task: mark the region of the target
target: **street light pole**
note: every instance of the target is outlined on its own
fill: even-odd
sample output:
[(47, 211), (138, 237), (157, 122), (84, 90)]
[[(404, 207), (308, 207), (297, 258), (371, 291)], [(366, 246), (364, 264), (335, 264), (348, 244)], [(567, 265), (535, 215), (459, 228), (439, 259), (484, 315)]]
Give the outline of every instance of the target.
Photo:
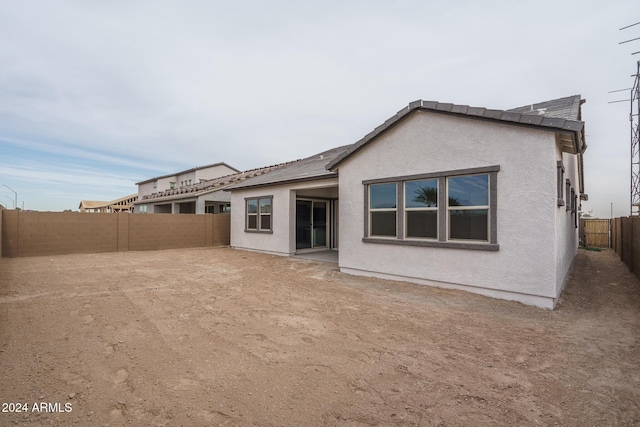
[[(12, 199), (8, 196), (5, 195), (5, 197), (9, 199), (12, 203), (14, 202), (13, 199)], [(15, 208), (15, 203), (14, 205), (14, 210)]]
[(17, 192), (8, 186), (4, 184), (2, 185), (6, 187), (13, 192), (15, 196), (14, 205), (14, 209), (18, 208), (17, 207)]

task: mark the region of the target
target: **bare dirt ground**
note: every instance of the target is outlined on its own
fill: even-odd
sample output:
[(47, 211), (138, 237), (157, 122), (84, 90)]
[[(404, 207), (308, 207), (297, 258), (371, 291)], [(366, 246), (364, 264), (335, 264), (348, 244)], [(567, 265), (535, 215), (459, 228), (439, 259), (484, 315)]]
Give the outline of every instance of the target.
[[(0, 401), (8, 412), (0, 412), (0, 425), (145, 426), (319, 426), (497, 426), (628, 426), (640, 424), (640, 283), (611, 252), (579, 252), (572, 278), (554, 312), (465, 293), (340, 274), (335, 265), (220, 248), (0, 259)], [(16, 403), (27, 404), (27, 411), (16, 412)]]

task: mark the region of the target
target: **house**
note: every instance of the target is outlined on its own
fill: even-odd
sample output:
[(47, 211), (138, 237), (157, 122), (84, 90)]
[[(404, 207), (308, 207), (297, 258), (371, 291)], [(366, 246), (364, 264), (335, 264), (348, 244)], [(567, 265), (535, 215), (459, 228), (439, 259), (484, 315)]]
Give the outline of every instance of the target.
[(136, 183), (138, 187), (138, 200), (134, 208), (134, 213), (218, 213), (228, 208), (229, 204), (228, 194), (215, 191), (205, 193), (200, 192), (196, 195), (193, 191), (199, 184), (223, 177), (236, 174), (240, 171), (223, 162), (219, 162), (205, 166), (193, 168), (175, 173), (152, 178)]
[[(197, 184), (192, 181), (196, 178), (186, 178), (184, 173), (178, 174), (177, 178), (182, 178), (181, 185), (177, 187), (164, 177), (145, 181), (138, 186), (147, 192), (141, 196), (135, 206), (135, 213), (166, 213), (197, 214), (212, 213), (210, 214), (227, 213), (231, 212), (230, 193), (222, 191), (229, 186), (274, 170), (284, 165), (284, 163), (239, 172), (232, 168), (228, 167), (235, 172), (228, 174), (211, 178), (199, 178)], [(149, 193), (150, 183), (158, 182), (154, 191)], [(160, 182), (170, 186), (161, 191), (157, 191), (161, 186)], [(218, 171), (228, 172), (231, 170), (221, 167)], [(176, 175), (170, 175), (171, 179), (175, 179)], [(216, 164), (215, 167), (227, 164)]]
[(230, 186), (232, 206), (243, 206), (231, 217), (232, 246), (237, 248), (263, 251), (280, 255), (292, 255), (302, 252), (323, 249), (337, 249), (339, 237), (338, 232), (338, 173), (326, 169), (326, 165), (349, 147), (344, 146), (329, 150), (311, 157), (289, 163), (276, 170), (255, 178)]
[(552, 309), (558, 300), (577, 252), (580, 201), (585, 200), (582, 157), (586, 147), (581, 111), (582, 99), (577, 95), (508, 110), (498, 110), (418, 100), (410, 104), (356, 143), (323, 152), (229, 187), (233, 209), (231, 217), (231, 245), (236, 248), (288, 255), (317, 250), (339, 249), (339, 267), (342, 272), (462, 290)]
[(110, 201), (98, 201), (82, 200), (79, 205), (80, 212), (103, 213), (126, 212), (132, 212), (134, 203), (138, 200), (138, 194), (134, 194), (126, 196)]

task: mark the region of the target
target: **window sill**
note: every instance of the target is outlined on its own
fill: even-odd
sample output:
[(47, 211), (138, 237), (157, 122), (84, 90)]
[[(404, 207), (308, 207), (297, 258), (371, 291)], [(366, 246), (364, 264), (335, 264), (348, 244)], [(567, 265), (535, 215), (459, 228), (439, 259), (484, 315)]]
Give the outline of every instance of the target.
[(497, 244), (482, 242), (477, 243), (471, 242), (453, 242), (449, 241), (447, 242), (424, 240), (404, 240), (389, 238), (368, 238), (366, 237), (361, 240), (365, 243), (386, 244), (408, 246), (435, 247), (439, 248), (462, 249), (492, 251), (499, 251), (499, 244)]
[(261, 230), (245, 229), (244, 232), (249, 233), (267, 234), (273, 234), (273, 231), (271, 230)]
[(565, 204), (565, 203), (564, 199), (557, 199), (557, 206), (564, 206)]

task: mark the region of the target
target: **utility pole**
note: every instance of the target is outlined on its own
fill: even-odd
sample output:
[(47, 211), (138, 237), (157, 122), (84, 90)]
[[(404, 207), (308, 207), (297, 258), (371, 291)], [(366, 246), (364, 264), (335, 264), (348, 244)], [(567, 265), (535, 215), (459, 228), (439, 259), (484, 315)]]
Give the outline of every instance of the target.
[[(11, 201), (13, 204), (14, 202), (15, 201), (8, 196), (4, 196)], [(15, 208), (15, 203), (14, 205), (14, 210)]]
[(630, 114), (629, 118), (630, 122), (631, 138), (631, 215), (640, 215), (640, 118), (639, 114), (640, 108), (640, 61), (638, 61), (635, 77), (634, 84), (631, 90), (630, 103)]
[(8, 186), (4, 184), (2, 185), (7, 188), (13, 192), (15, 196), (15, 198), (13, 202), (14, 204), (14, 209), (16, 209), (18, 205), (17, 204), (17, 192)]
[[(631, 176), (630, 185), (630, 216), (636, 216), (640, 215), (640, 119), (639, 115), (640, 107), (640, 61), (637, 61), (637, 66), (636, 73), (631, 75), (634, 79), (634, 83), (630, 95), (630, 111), (629, 118), (631, 126), (630, 151), (631, 158), (630, 167)], [(640, 40), (640, 36), (620, 42), (619, 44), (623, 44), (635, 41)], [(635, 23), (619, 29), (623, 30), (640, 25), (640, 21)], [(635, 55), (640, 53), (640, 51), (630, 53)]]

